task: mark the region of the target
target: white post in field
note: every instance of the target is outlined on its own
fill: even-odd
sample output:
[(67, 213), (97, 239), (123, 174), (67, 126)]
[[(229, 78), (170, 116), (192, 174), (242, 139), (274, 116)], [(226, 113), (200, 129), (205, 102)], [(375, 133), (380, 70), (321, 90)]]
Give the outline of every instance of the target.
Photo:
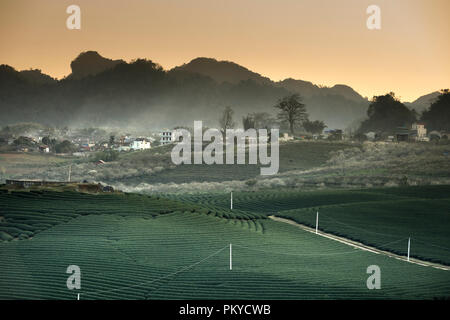
[(72, 165), (69, 166), (68, 178), (68, 182), (72, 181), (71, 180), (71, 167)]
[(231, 199), (230, 205), (230, 209), (233, 210), (233, 194), (231, 190), (230, 200)]
[(408, 246), (407, 259), (408, 263), (410, 260), (410, 238), (408, 238)]
[(80, 300), (80, 294), (78, 292), (77, 296), (77, 300)]
[(229, 247), (230, 253), (229, 251), (230, 256), (229, 259), (230, 257), (229, 266), (230, 270), (232, 270), (232, 245), (230, 242), (230, 249)]
[(315, 233), (318, 234), (318, 225), (319, 213), (317, 210), (316, 219), (316, 228)]

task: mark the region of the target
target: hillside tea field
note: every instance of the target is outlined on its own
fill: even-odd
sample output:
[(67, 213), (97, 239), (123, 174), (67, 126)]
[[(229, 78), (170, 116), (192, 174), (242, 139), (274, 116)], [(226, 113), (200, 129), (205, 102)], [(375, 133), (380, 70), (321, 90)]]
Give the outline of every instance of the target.
[[(333, 190), (304, 192), (296, 191), (285, 191), (233, 192), (234, 208), (245, 211), (255, 212), (265, 215), (274, 215), (291, 219), (296, 222), (315, 228), (316, 218), (316, 213), (320, 211), (320, 218), (319, 229), (323, 231), (351, 239), (385, 250), (402, 255), (406, 255), (408, 238), (412, 241), (411, 257), (450, 265), (450, 186), (415, 186), (391, 188), (380, 188), (353, 190)], [(196, 194), (177, 196), (175, 197), (191, 203), (198, 203), (211, 208), (229, 208), (230, 195), (223, 193), (214, 194)]]
[[(267, 215), (278, 214), (300, 221), (318, 208), (324, 213), (324, 228), (327, 215), (355, 228), (342, 229), (344, 234), (362, 227), (364, 218), (376, 228), (367, 231), (391, 234), (403, 229), (417, 227), (417, 221), (425, 219), (418, 231), (425, 240), (445, 246), (448, 242), (449, 220), (445, 218), (449, 211), (448, 199), (443, 195), (449, 187), (430, 187), (426, 190), (412, 189), (304, 192), (290, 191), (271, 193), (235, 193), (234, 198), (234, 211), (228, 210), (229, 194), (206, 194), (163, 197), (158, 195), (116, 194), (91, 195), (72, 192), (45, 191), (0, 193), (0, 267), (2, 274), (0, 281), (0, 299), (75, 299), (79, 292), (81, 299), (396, 299), (440, 299), (450, 297), (450, 272), (417, 265), (365, 251), (307, 232), (289, 224), (268, 220)], [(371, 265), (377, 265), (381, 268), (382, 290), (368, 290), (366, 268)], [(81, 290), (68, 290), (66, 268), (74, 264), (81, 268)], [(384, 220), (389, 211), (395, 217), (398, 210), (388, 206), (398, 200), (399, 208), (416, 207), (415, 211), (402, 209), (396, 220)], [(440, 213), (430, 218), (419, 213), (428, 205)], [(352, 208), (351, 215), (343, 207), (378, 208), (366, 215)], [(229, 244), (233, 244), (233, 269), (229, 269)], [(446, 260), (442, 251), (436, 251), (428, 258)], [(401, 221), (405, 227), (393, 228), (392, 221)], [(386, 237), (387, 243), (393, 239)]]

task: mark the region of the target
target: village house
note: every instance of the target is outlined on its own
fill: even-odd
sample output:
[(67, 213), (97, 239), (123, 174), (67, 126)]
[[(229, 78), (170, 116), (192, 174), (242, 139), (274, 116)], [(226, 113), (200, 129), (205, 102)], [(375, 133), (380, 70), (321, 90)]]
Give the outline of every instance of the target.
[(182, 135), (181, 131), (179, 129), (176, 129), (172, 130), (165, 130), (163, 131), (159, 134), (160, 138), (160, 144), (163, 145), (172, 143), (179, 140)]
[(144, 138), (138, 138), (133, 141), (132, 141), (130, 145), (130, 149), (135, 150), (143, 150), (150, 149), (151, 147), (151, 142)]
[(132, 142), (132, 138), (128, 135), (124, 135), (126, 136), (121, 136), (119, 140), (119, 144), (122, 145), (128, 145)]
[(422, 123), (413, 123), (410, 129), (406, 127), (399, 127), (397, 128), (395, 133), (396, 141), (400, 142), (401, 141), (430, 141), (430, 139), (427, 135), (427, 131), (424, 124)]
[(129, 145), (121, 145), (115, 149), (120, 152), (125, 151), (130, 151), (131, 149)]
[(326, 129), (328, 130), (324, 130), (324, 134), (323, 135), (325, 139), (332, 140), (343, 140), (344, 137), (343, 132), (341, 129)]
[(172, 131), (167, 130), (160, 132), (160, 144), (163, 145), (167, 144), (172, 143)]
[(370, 141), (374, 141), (377, 135), (375, 132), (372, 131), (370, 132), (365, 133), (366, 138)]
[(285, 142), (289, 141), (294, 140), (294, 137), (289, 135), (288, 133), (284, 133), (282, 134), (284, 135), (280, 136), (279, 141), (281, 142)]
[(45, 145), (40, 145), (39, 147), (39, 151), (45, 153), (49, 153), (50, 151), (50, 150), (49, 146)]
[(417, 141), (429, 141), (429, 139), (427, 136), (427, 131), (424, 124), (422, 123), (414, 123), (411, 128), (412, 130), (412, 135), (415, 139)]
[(80, 147), (79, 151), (85, 151), (83, 152), (91, 151), (91, 146), (90, 148), (89, 144), (81, 144)]

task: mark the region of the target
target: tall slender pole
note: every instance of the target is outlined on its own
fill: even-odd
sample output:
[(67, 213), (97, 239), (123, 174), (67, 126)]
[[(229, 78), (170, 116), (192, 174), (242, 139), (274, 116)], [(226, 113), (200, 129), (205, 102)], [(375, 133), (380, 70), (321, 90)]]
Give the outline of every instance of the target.
[(68, 182), (70, 182), (71, 178), (71, 166), (73, 165), (70, 165), (69, 168), (68, 178)]
[(229, 247), (230, 253), (229, 259), (230, 257), (229, 266), (230, 270), (232, 270), (232, 245), (230, 242), (230, 249)]
[(410, 238), (408, 238), (408, 247), (407, 260), (409, 263), (410, 259)]
[(231, 190), (231, 196), (230, 209), (233, 210), (233, 194)]
[(318, 234), (318, 225), (319, 213), (317, 210), (316, 219), (316, 229), (315, 233)]
[(80, 294), (78, 292), (77, 296), (77, 300), (80, 300)]

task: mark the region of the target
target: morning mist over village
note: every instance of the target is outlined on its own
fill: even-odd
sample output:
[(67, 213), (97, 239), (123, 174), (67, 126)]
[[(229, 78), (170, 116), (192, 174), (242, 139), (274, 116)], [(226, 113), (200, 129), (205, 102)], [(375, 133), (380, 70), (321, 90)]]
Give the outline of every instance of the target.
[(293, 310), (307, 305), (308, 300), (356, 300), (449, 300), (450, 292), (450, 82), (448, 1), (442, 0), (410, 0), (276, 1), (136, 0), (128, 1), (4, 1), (0, 5), (0, 35), (3, 45), (0, 54), (0, 238), (0, 300), (151, 300), (170, 317), (282, 317), (280, 303)]

